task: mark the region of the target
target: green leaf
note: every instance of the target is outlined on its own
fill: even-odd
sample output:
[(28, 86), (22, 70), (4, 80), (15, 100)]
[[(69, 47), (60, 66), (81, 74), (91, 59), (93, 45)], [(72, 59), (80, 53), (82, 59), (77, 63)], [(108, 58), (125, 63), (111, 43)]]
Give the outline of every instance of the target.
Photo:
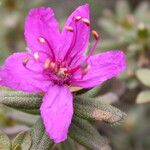
[(76, 115), (82, 118), (92, 120), (99, 121), (103, 121), (109, 123), (118, 123), (127, 115), (120, 110), (110, 105), (100, 101), (99, 99), (93, 99), (88, 97), (82, 96), (76, 96), (75, 99), (74, 103), (74, 107), (75, 115)]
[(51, 141), (45, 131), (44, 126), (41, 119), (39, 119), (33, 127), (31, 133), (32, 141), (32, 145), (31, 150), (47, 150), (52, 148), (54, 144), (53, 141)]
[(60, 150), (76, 150), (77, 149), (74, 141), (69, 137), (68, 138), (66, 141), (61, 143), (60, 146)]
[(41, 96), (37, 94), (31, 94), (22, 92), (14, 91), (9, 91), (3, 90), (1, 91), (0, 92), (0, 103), (1, 103), (7, 106), (15, 108), (24, 109), (32, 109), (39, 108), (41, 104), (42, 96)]
[(126, 16), (130, 14), (130, 7), (127, 1), (118, 1), (118, 3), (116, 5), (116, 13), (118, 17), (119, 20), (125, 19)]
[(21, 146), (18, 144), (12, 149), (15, 150), (22, 150)]
[(0, 150), (10, 150), (11, 146), (10, 140), (9, 139), (7, 135), (1, 131), (0, 132)]
[(38, 145), (45, 131), (44, 130), (43, 124), (41, 119), (40, 118), (32, 128), (31, 133), (32, 141), (33, 145), (32, 143), (32, 148), (30, 149), (34, 149), (32, 150), (36, 149), (36, 148)]
[(75, 116), (73, 119), (72, 123), (70, 127), (69, 134), (70, 137), (82, 145), (91, 150), (100, 150), (104, 148), (108, 147), (108, 145), (107, 141), (104, 137), (100, 136), (100, 135), (96, 129), (94, 128), (93, 127), (89, 122), (85, 120)]
[(98, 95), (100, 91), (101, 87), (102, 86), (98, 86), (89, 90), (83, 94), (82, 95), (89, 97), (87, 96), (91, 97), (94, 97)]
[(31, 146), (31, 142), (32, 144), (30, 133), (28, 131), (24, 131), (20, 133), (13, 139), (12, 144), (12, 146), (13, 150), (20, 150), (18, 149), (25, 150), (29, 150)]
[(38, 109), (17, 109), (20, 111), (30, 114), (36, 115), (40, 115), (40, 110)]
[(136, 101), (136, 103), (140, 104), (145, 103), (146, 103), (150, 102), (150, 90), (145, 90), (147, 91), (142, 91), (142, 92), (138, 94)]
[(146, 86), (150, 87), (150, 69), (139, 69), (136, 73), (136, 75), (141, 82)]
[(40, 139), (40, 144), (39, 142), (37, 150), (47, 150), (52, 148), (53, 146), (53, 142), (52, 142), (47, 134), (48, 133), (44, 133), (44, 134), (41, 140)]

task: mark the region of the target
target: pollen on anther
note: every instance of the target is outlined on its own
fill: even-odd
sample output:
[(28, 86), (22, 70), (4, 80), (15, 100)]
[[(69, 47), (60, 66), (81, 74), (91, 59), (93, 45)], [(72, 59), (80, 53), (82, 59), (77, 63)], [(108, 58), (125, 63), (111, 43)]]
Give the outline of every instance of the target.
[(67, 31), (73, 32), (74, 30), (71, 26), (67, 26), (65, 27)]
[(81, 19), (81, 16), (78, 16), (73, 19), (77, 22)]
[(88, 26), (90, 26), (90, 21), (86, 18), (82, 18), (82, 21)]
[(39, 36), (38, 41), (41, 43), (45, 43), (46, 42), (44, 38), (40, 37)]
[(44, 64), (44, 68), (47, 69), (50, 67), (51, 60), (50, 59), (46, 59), (45, 63)]
[(93, 29), (92, 33), (95, 39), (98, 40), (99, 38), (99, 34), (94, 30)]
[(29, 59), (29, 58), (30, 57), (26, 56), (24, 57), (22, 62), (24, 66), (28, 63)]
[(56, 63), (52, 62), (51, 61), (49, 67), (52, 71), (57, 72), (58, 67), (57, 67)]
[(36, 61), (37, 59), (38, 61), (39, 57), (40, 57), (38, 52), (35, 52), (33, 55)]

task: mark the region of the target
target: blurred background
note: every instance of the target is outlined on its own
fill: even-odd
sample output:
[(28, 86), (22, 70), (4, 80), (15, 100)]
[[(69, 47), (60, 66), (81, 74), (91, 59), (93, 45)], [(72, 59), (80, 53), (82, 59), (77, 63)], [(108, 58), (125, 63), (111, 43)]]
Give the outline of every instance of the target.
[[(150, 1), (138, 0), (31, 0), (0, 0), (0, 64), (2, 64), (6, 57), (11, 54), (18, 51), (26, 51), (26, 45), (24, 39), (24, 22), (29, 10), (34, 7), (45, 6), (53, 8), (61, 27), (62, 27), (68, 15), (77, 7), (82, 4), (89, 3), (91, 7), (91, 15), (92, 29), (96, 29), (101, 36), (101, 40), (97, 49), (97, 52), (116, 49), (120, 49), (126, 53), (127, 57), (128, 66), (125, 72), (120, 76), (107, 82), (101, 86), (99, 91), (96, 96), (102, 99), (102, 100), (115, 106), (126, 112), (128, 116), (122, 127), (117, 128), (109, 127), (103, 123), (96, 123), (95, 126), (99, 131), (102, 134), (108, 138), (112, 150), (150, 150)], [(20, 131), (29, 128), (35, 121), (37, 116), (33, 116), (11, 110), (4, 107), (0, 106), (0, 129), (4, 130), (11, 138)], [(79, 149), (84, 149), (80, 147)]]

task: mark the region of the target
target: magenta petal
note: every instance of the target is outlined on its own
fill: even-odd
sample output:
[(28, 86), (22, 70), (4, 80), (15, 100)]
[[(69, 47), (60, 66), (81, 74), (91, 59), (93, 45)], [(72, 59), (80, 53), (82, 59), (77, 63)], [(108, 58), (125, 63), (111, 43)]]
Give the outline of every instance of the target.
[[(89, 5), (87, 4), (82, 6), (81, 6), (76, 9), (70, 16), (67, 21), (62, 32), (62, 49), (60, 51), (60, 56), (64, 57), (68, 51), (69, 48), (72, 42), (73, 37), (77, 32), (76, 40), (75, 38), (75, 43), (72, 49), (71, 54), (68, 55), (74, 57), (74, 54), (80, 55), (84, 53), (84, 52), (87, 48), (89, 40), (90, 32), (90, 27), (83, 23), (82, 19), (75, 24), (74, 18), (79, 16), (83, 18), (85, 18), (89, 20)], [(70, 32), (66, 30), (67, 25), (68, 26), (71, 26), (74, 30), (74, 32)], [(70, 56), (69, 58), (71, 59)]]
[[(60, 36), (59, 27), (56, 19), (55, 18), (53, 10), (51, 8), (47, 8), (41, 7), (42, 8), (37, 8), (33, 9), (30, 11), (28, 16), (26, 20), (25, 29), (25, 37), (27, 42), (28, 48), (35, 52), (36, 51), (43, 51), (49, 53), (51, 53), (50, 47), (55, 50), (56, 50), (58, 45), (59, 45), (60, 40)], [(39, 40), (40, 36), (41, 38), (45, 38), (50, 45), (49, 47), (47, 43), (40, 43)]]
[(71, 93), (68, 88), (69, 87), (63, 86), (53, 85), (55, 86), (50, 87), (48, 93), (44, 96), (43, 101), (43, 102), (40, 109), (42, 118), (47, 132), (51, 139), (53, 139), (55, 143), (59, 143), (63, 141), (67, 138), (68, 129), (71, 123), (73, 112), (73, 97)]
[[(21, 90), (27, 92), (40, 92), (47, 91), (47, 88), (50, 86), (51, 82), (46, 79), (43, 75), (42, 73), (37, 73), (42, 71), (42, 66), (41, 68), (40, 64), (33, 60), (30, 54), (26, 52), (21, 53), (21, 52), (19, 53), (15, 53), (7, 58), (4, 65), (0, 68), (0, 86), (3, 86), (11, 88), (17, 90)], [(28, 65), (26, 66), (34, 71), (30, 71), (25, 68), (23, 64), (23, 60), (27, 55), (30, 59)]]
[(85, 87), (83, 88), (88, 88), (93, 87), (99, 85), (105, 81), (111, 78), (116, 76), (121, 73), (125, 69), (126, 65), (126, 60), (125, 55), (123, 52), (119, 51), (108, 51), (110, 52), (106, 52), (92, 56), (89, 58), (88, 63), (90, 65), (90, 69), (88, 73), (82, 78), (81, 79), (80, 73), (79, 71), (77, 75), (76, 73), (76, 81), (74, 81), (74, 84), (78, 86)]

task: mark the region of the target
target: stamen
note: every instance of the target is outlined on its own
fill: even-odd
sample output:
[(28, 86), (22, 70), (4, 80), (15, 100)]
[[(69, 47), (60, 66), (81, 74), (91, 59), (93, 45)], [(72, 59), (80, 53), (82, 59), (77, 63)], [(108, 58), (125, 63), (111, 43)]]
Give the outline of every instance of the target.
[(24, 68), (31, 72), (38, 74), (44, 73), (41, 71), (36, 71), (31, 69), (33, 68), (30, 68), (25, 65), (24, 67), (26, 67)]
[[(68, 49), (66, 54), (63, 60), (67, 59), (72, 51), (76, 44), (78, 33), (77, 27), (77, 23), (81, 18), (81, 16), (78, 16), (74, 18), (75, 22), (75, 26), (74, 33), (71, 45), (70, 45), (69, 49)], [(85, 23), (89, 28), (90, 24), (90, 21), (86, 18), (82, 18), (82, 22)]]
[(55, 68), (56, 64), (53, 62), (50, 63), (50, 67), (51, 69)]
[(73, 32), (74, 30), (71, 26), (67, 26), (65, 27), (67, 31)]
[(86, 63), (87, 61), (92, 54), (93, 56), (93, 54), (97, 47), (99, 41), (99, 37), (98, 33), (94, 30), (93, 29), (92, 33), (96, 41), (95, 42), (92, 48), (91, 48), (89, 53), (85, 61)]
[(73, 19), (77, 22), (81, 19), (81, 16), (78, 16)]
[(86, 18), (82, 18), (82, 21), (88, 26), (90, 26), (90, 21)]
[(39, 60), (39, 56), (40, 57), (38, 52), (35, 52), (33, 55), (35, 59), (35, 60)]
[(43, 72), (40, 71), (36, 71), (31, 69), (33, 68), (29, 68), (27, 65), (27, 64), (29, 61), (29, 57), (27, 56), (26, 55), (23, 59), (22, 63), (25, 69), (26, 69), (31, 72), (38, 73), (38, 74)]
[(58, 70), (58, 67), (56, 63), (52, 62), (50, 62), (49, 67), (55, 74)]
[(28, 63), (29, 59), (29, 58), (30, 57), (26, 56), (24, 57), (22, 62), (25, 67), (27, 63)]
[(39, 55), (45, 55), (49, 57), (51, 57), (51, 56), (48, 52), (44, 51), (42, 51), (38, 50)]
[(69, 48), (67, 51), (65, 56), (63, 60), (64, 62), (66, 60), (75, 46), (77, 38), (78, 33), (77, 26), (77, 22), (75, 22), (75, 28), (73, 34), (74, 32), (73, 37), (73, 38)]
[(46, 59), (45, 63), (44, 64), (44, 69), (48, 69), (50, 66), (51, 60), (50, 59)]
[(94, 30), (93, 29), (92, 33), (95, 39), (98, 40), (99, 40), (99, 34)]
[(51, 46), (49, 42), (46, 38), (40, 37), (38, 39), (39, 42), (44, 44), (45, 43), (46, 43), (49, 49), (50, 49), (53, 56), (53, 59), (55, 59), (55, 55), (54, 51)]
[(38, 39), (40, 43), (46, 43), (45, 39), (41, 37), (38, 38)]

